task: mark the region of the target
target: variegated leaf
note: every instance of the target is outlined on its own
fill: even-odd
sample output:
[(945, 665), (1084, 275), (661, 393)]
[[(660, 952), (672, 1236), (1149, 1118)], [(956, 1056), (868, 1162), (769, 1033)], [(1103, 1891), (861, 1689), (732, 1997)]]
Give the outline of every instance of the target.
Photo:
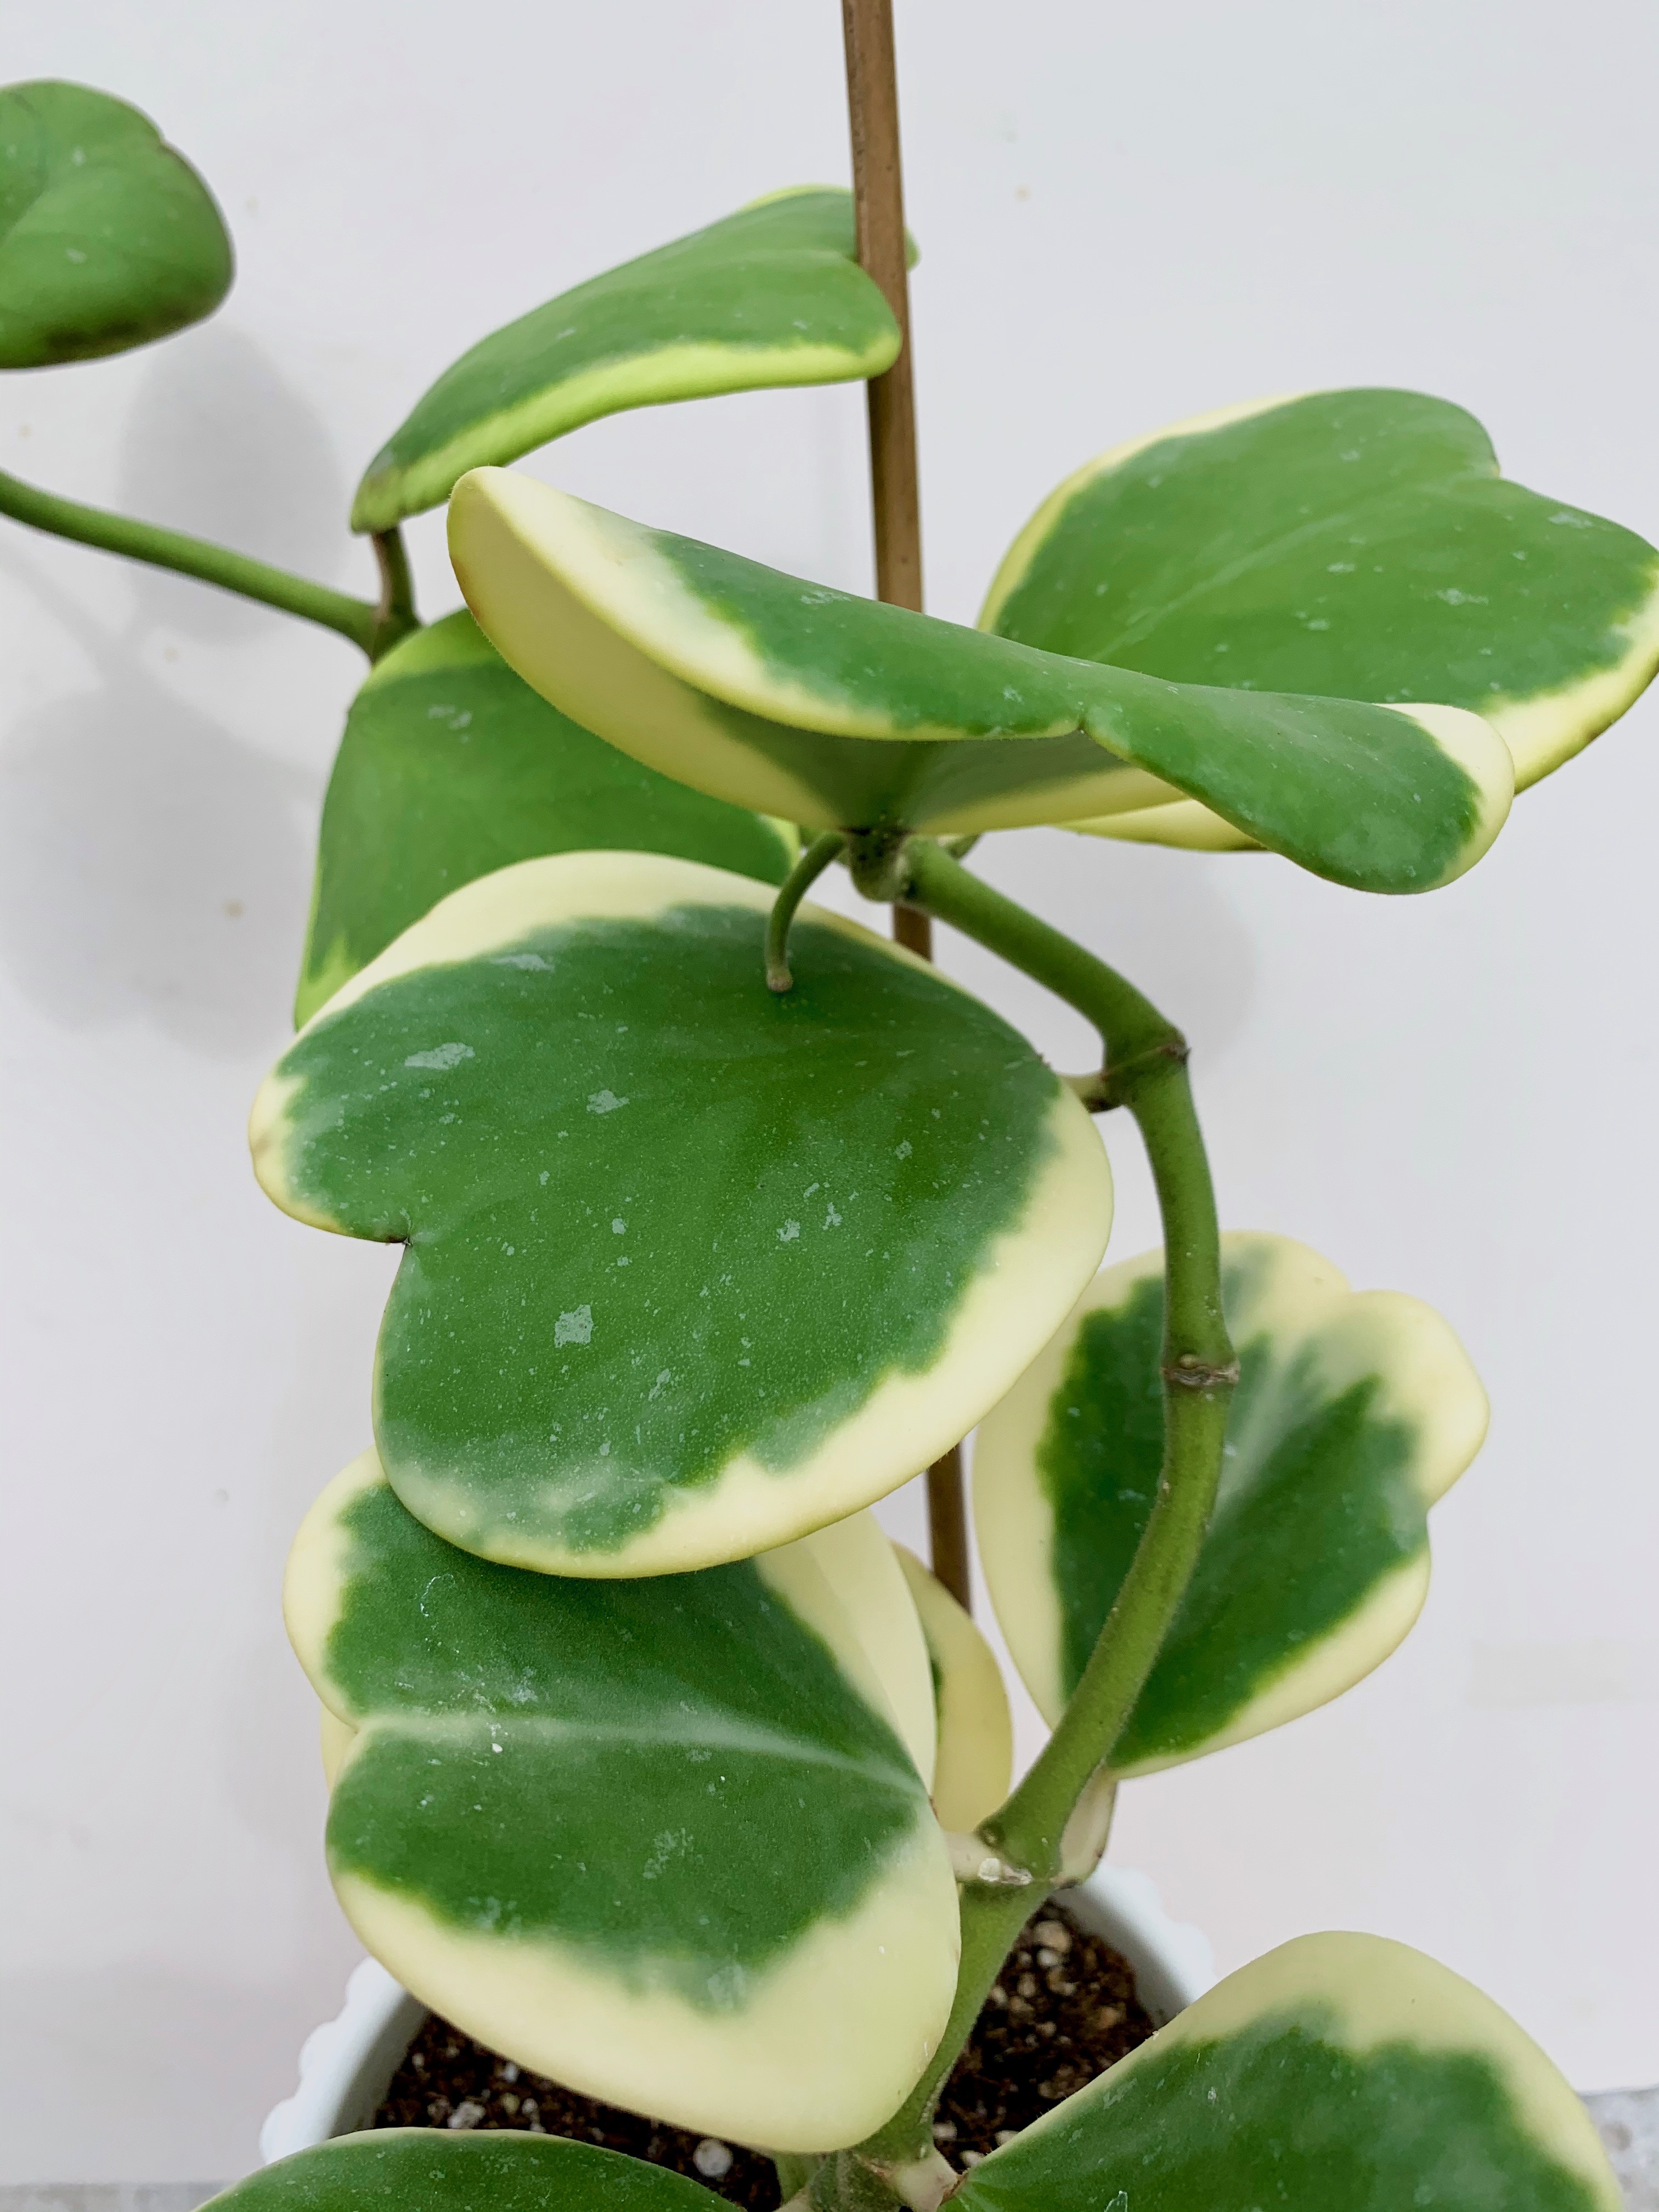
[(676, 2172), (611, 2151), (551, 2136), (503, 2131), (454, 2132), (422, 2129), (389, 2129), (337, 2138), (293, 2154), (248, 2176), (210, 2200), (212, 2212), (708, 2212), (709, 2191)]
[(443, 1543), (400, 1504), (370, 1452), (331, 1485), (301, 1528), (283, 1592), (289, 1634), (315, 1689), (352, 1735), (336, 1772), (327, 1829), (330, 1871), (345, 1913), (370, 1950), (417, 1996), (496, 2050), (588, 2094), (688, 2126), (792, 2151), (826, 2150), (860, 2138), (900, 2102), (938, 2040), (954, 1991), (958, 1926), (949, 1854), (875, 1668), (815, 1551), (820, 1538), (693, 1575), (602, 1581), (541, 1575), (485, 1562)]
[(210, 315), (229, 289), (234, 267), (231, 243), (213, 198), (199, 175), (139, 110), (106, 93), (70, 82), (46, 79), (0, 88), (0, 368), (30, 368), (108, 356), (158, 339)]
[(1334, 881), (1379, 891), (1426, 890), (1460, 874), (1485, 852), (1505, 817), (1514, 779), (1508, 751), (1485, 721), (1459, 709), (1289, 697), (1174, 683), (1046, 652), (802, 581), (696, 542), (641, 527), (546, 486), (498, 470), (477, 470), (459, 483), (449, 511), (451, 556), (474, 616), (510, 665), (564, 712), (650, 766), (732, 802), (817, 827), (961, 831), (1081, 820), (1195, 798), (1251, 837)]
[(440, 377), (372, 462), (356, 493), (351, 523), (357, 531), (380, 530), (443, 501), (465, 470), (511, 460), (585, 423), (627, 408), (764, 387), (811, 385), (871, 377), (890, 367), (900, 347), (899, 329), (880, 291), (856, 262), (851, 194), (841, 188), (804, 187), (781, 191), (566, 292), (478, 343)]
[[(1389, 702), (1431, 700), (1479, 712), (1506, 740), (1521, 790), (1569, 758), (1627, 708), (1659, 667), (1659, 552), (1622, 527), (1503, 479), (1487, 434), (1463, 409), (1410, 392), (1365, 389), (1310, 393), (1222, 410), (1132, 441), (1102, 455), (1057, 488), (1017, 538), (994, 583), (981, 622), (1000, 635), (1174, 681)], [(1192, 804), (1082, 825), (1107, 835), (1212, 848), (1250, 841)]]
[(906, 1554), (890, 1540), (867, 1510), (820, 1528), (810, 1540), (814, 1559), (847, 1615), (885, 1693), (900, 1734), (924, 1784), (933, 1790), (940, 1738), (932, 1649), (908, 1577)]
[(1589, 2114), (1543, 2052), (1489, 1998), (1423, 1954), (1374, 1936), (1326, 1934), (1287, 1943), (1223, 1981), (1146, 2043), (972, 2169), (951, 2201), (963, 2212), (1371, 2212), (1431, 2206), (1437, 2212), (1620, 2212), (1621, 2197)]
[(1097, 1264), (1110, 1224), (1110, 1176), (1085, 1109), (1011, 1027), (932, 969), (848, 921), (805, 908), (793, 932), (795, 988), (781, 998), (765, 989), (761, 952), (769, 890), (748, 878), (659, 855), (580, 853), (519, 864), (454, 893), (346, 985), (296, 1037), (258, 1097), (252, 1127), (256, 1170), (271, 1197), (300, 1219), (406, 1247), (380, 1337), (375, 1436), (398, 1495), (434, 1530), (486, 1556), (562, 1573), (636, 1576), (749, 1555), (844, 1516), (901, 1483), (967, 1431), (1042, 1346)]
[(935, 1814), (946, 1830), (966, 1835), (1004, 1801), (1010, 1787), (1013, 1753), (1012, 1722), (1006, 1689), (996, 1658), (970, 1617), (941, 1582), (906, 1547), (894, 1547), (925, 1635), (937, 1717), (937, 1748), (931, 1791)]
[[(1280, 1237), (1234, 1233), (1223, 1238), (1223, 1306), (1241, 1361), (1215, 1513), (1191, 1583), (1110, 1763), (1120, 1773), (1146, 1772), (1241, 1741), (1328, 1701), (1382, 1662), (1409, 1631), (1426, 1594), (1430, 1567), (1426, 1513), (1479, 1450), (1488, 1418), (1486, 1395), (1452, 1330), (1431, 1308), (1396, 1292), (1352, 1293), (1337, 1269), (1308, 1248)], [(1022, 1678), (1052, 1723), (1079, 1678), (1152, 1510), (1162, 1448), (1162, 1253), (1152, 1253), (1103, 1272), (1050, 1345), (980, 1429), (973, 1473), (979, 1546), (997, 1615)]]
[(526, 858), (584, 848), (668, 852), (778, 884), (793, 863), (799, 844), (792, 830), (704, 796), (643, 766), (568, 720), (506, 667), (465, 611), (415, 633), (376, 664), (352, 704), (324, 805), (312, 909), (295, 1017), (302, 1024), (344, 982), (440, 899), (481, 876)]

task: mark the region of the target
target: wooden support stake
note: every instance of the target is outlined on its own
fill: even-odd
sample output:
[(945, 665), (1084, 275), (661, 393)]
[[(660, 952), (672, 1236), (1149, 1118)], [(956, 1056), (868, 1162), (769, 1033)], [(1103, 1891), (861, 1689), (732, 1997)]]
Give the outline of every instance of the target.
[[(842, 0), (858, 258), (890, 305), (902, 336), (900, 353), (890, 368), (867, 384), (877, 594), (881, 600), (921, 612), (923, 605), (918, 473), (892, 0)], [(931, 1559), (933, 1571), (966, 1608), (970, 1603), (969, 1546), (959, 1448), (954, 1447), (927, 1471)], [(930, 918), (913, 908), (893, 908), (893, 935), (898, 942), (927, 959), (933, 956)]]

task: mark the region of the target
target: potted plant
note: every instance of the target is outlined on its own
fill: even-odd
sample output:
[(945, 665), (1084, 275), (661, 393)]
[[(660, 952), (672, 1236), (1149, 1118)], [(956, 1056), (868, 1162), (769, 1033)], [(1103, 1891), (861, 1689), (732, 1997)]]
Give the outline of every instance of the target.
[[(1027, 1922), (1099, 1864), (1120, 1782), (1261, 1733), (1340, 1693), (1397, 1645), (1423, 1601), (1429, 1509), (1480, 1449), (1486, 1401), (1448, 1324), (1279, 1235), (1221, 1233), (1180, 1031), (1131, 981), (992, 888), (967, 865), (980, 835), (1038, 824), (1212, 850), (1265, 849), (1358, 891), (1431, 891), (1481, 858), (1511, 803), (1620, 715), (1659, 664), (1655, 550), (1625, 529), (1505, 480), (1474, 418), (1440, 399), (1363, 389), (1232, 407), (1115, 447), (1058, 488), (1014, 542), (973, 630), (921, 611), (890, 27), (879, 5), (848, 0), (858, 192), (785, 191), (565, 295), (480, 343), (441, 377), (367, 470), (352, 513), (381, 574), (373, 601), (0, 477), (0, 511), (248, 595), (351, 636), (369, 659), (329, 787), (293, 1041), (254, 1104), (255, 1170), (279, 1206), (323, 1229), (404, 1246), (375, 1361), (374, 1446), (326, 1488), (295, 1538), (285, 1596), (290, 1637), (323, 1708), (330, 1870), (351, 1924), (401, 1984), (523, 2067), (775, 2157), (783, 2194), (820, 2208), (1261, 2206), (1613, 2207), (1618, 2194), (1586, 2116), (1550, 2063), (1493, 2004), (1419, 1954), (1364, 1936), (1310, 1935), (1247, 1966), (966, 2171), (935, 2136), (936, 2099)], [(144, 343), (212, 311), (230, 281), (230, 246), (208, 190), (143, 116), (103, 93), (52, 83), (0, 94), (0, 365), (38, 366)], [(514, 459), (606, 412), (672, 398), (841, 378), (870, 380), (883, 599), (854, 599), (606, 512), (510, 472)], [(695, 2184), (592, 2146), (525, 2131), (390, 2130), (321, 2143), (234, 2187), (226, 2204), (668, 2204)], [(1100, 1035), (1100, 1066), (1066, 1077), (923, 957), (922, 917), (944, 919), (1078, 1009)], [(965, 1611), (956, 1444), (975, 1425), (979, 1557), (1012, 1652), (1053, 1733), (1012, 1792), (1002, 1688)], [(1163, 1249), (1106, 1269), (1112, 1182), (1091, 1116), (1124, 1110), (1146, 1143), (1166, 1231)], [(423, 627), (413, 606), (399, 524), (444, 501), (466, 611)], [(896, 1554), (866, 1508), (931, 1464), (939, 1578)], [(902, 916), (898, 944), (806, 902), (831, 866)]]

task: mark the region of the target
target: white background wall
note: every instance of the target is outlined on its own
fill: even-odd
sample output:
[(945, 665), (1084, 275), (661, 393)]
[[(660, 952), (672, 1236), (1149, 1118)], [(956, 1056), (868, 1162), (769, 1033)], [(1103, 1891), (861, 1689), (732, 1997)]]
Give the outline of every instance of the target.
[[(284, 1035), (322, 782), (360, 664), (345, 644), (186, 585), (0, 526), (0, 1083), (3, 1083), (4, 1737), (0, 2179), (179, 2178), (234, 2173), (355, 1954), (322, 1876), (312, 1703), (281, 1638), (276, 1586), (287, 1538), (312, 1494), (367, 1438), (368, 1363), (390, 1257), (288, 1223), (253, 1188), (242, 1148), (246, 1103)], [(1189, 1029), (1227, 1222), (1308, 1238), (1354, 1278), (1428, 1297), (1463, 1330), (1497, 1404), (1490, 1448), (1436, 1520), (1437, 1586), (1407, 1649), (1334, 1710), (1126, 1794), (1114, 1849), (1212, 1933), (1224, 1966), (1315, 1926), (1376, 1929), (1435, 1951), (1509, 2004), (1584, 2088), (1659, 2078), (1656, 1905), (1653, 1016), (1655, 720), (1650, 704), (1518, 809), (1476, 874), (1424, 902), (1368, 902), (1263, 860), (1118, 850), (1046, 832), (992, 845), (982, 865), (1133, 974)], [(1519, 477), (1659, 536), (1651, 99), (1659, 31), (1646, 0), (1529, 7), (1494, 0), (1168, 0), (1133, 9), (1076, 0), (901, 0), (931, 604), (967, 619), (1001, 549), (1041, 494), (1093, 449), (1222, 401), (1320, 383), (1401, 382), (1471, 404)], [(366, 588), (368, 562), (341, 528), (355, 474), (428, 380), (472, 338), (567, 284), (786, 182), (846, 176), (837, 13), (830, 0), (365, 5), (365, 0), (63, 0), (9, 10), (0, 69), (102, 83), (149, 109), (212, 179), (239, 241), (238, 286), (211, 325), (125, 360), (0, 380), (0, 465)], [(585, 495), (838, 584), (868, 586), (857, 392), (752, 397), (599, 425), (532, 464)], [(1084, 1050), (1070, 1019), (955, 941), (945, 956), (1069, 1064)], [(1132, 1130), (1111, 1127), (1123, 1255), (1156, 1240)], [(436, 517), (413, 530), (426, 606), (453, 605)]]

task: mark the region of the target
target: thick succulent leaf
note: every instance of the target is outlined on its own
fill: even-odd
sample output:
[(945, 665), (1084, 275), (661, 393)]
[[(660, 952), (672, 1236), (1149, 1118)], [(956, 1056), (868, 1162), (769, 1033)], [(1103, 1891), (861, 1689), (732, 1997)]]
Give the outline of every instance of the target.
[(234, 267), (231, 245), (215, 202), (200, 177), (138, 110), (100, 91), (68, 82), (42, 80), (0, 89), (0, 369), (32, 368), (114, 354), (162, 337), (210, 314), (230, 288)]
[(1012, 1778), (1013, 1748), (1012, 1717), (1000, 1667), (987, 1642), (954, 1596), (907, 1547), (894, 1547), (924, 1633), (936, 1714), (937, 1747), (931, 1794), (938, 1820), (949, 1831), (967, 1834), (1006, 1799)]
[(330, 1871), (345, 1913), (370, 1950), (417, 1996), (497, 2050), (583, 2091), (685, 2125), (792, 2151), (826, 2150), (864, 2135), (901, 2100), (938, 2040), (954, 1991), (958, 1926), (948, 1850), (855, 1626), (814, 1554), (819, 1538), (692, 1575), (604, 1581), (541, 1575), (483, 1561), (443, 1543), (400, 1504), (370, 1452), (332, 1483), (303, 1523), (288, 1566), (283, 1605), (293, 1644), (319, 1697), (356, 1734), (336, 1774), (327, 1831)]
[(357, 531), (380, 530), (442, 501), (466, 469), (509, 461), (599, 416), (641, 405), (768, 387), (868, 379), (889, 368), (899, 351), (900, 331), (881, 292), (857, 264), (851, 195), (843, 189), (808, 187), (780, 192), (568, 291), (481, 341), (441, 375), (371, 464), (356, 493), (351, 523)]
[(907, 1556), (888, 1537), (867, 1510), (823, 1528), (810, 1540), (816, 1562), (848, 1619), (887, 1697), (896, 1724), (925, 1785), (933, 1788), (939, 1745), (939, 1723), (931, 1649), (904, 1563)]
[[(1278, 1236), (1233, 1233), (1223, 1238), (1223, 1306), (1241, 1361), (1217, 1506), (1194, 1577), (1111, 1762), (1119, 1772), (1150, 1771), (1235, 1743), (1301, 1715), (1350, 1687), (1397, 1646), (1421, 1610), (1431, 1569), (1425, 1514), (1476, 1455), (1486, 1430), (1486, 1398), (1454, 1333), (1431, 1309), (1398, 1292), (1352, 1293), (1336, 1268), (1306, 1247)], [(973, 1491), (980, 1548), (995, 1610), (1018, 1668), (1046, 1717), (1056, 1721), (1109, 1613), (1152, 1509), (1162, 1448), (1163, 1255), (1156, 1251), (1103, 1272), (1040, 1358), (979, 1429)]]
[(1486, 1996), (1425, 1955), (1377, 1936), (1329, 1933), (1297, 1939), (1230, 1976), (1141, 2046), (972, 2169), (952, 2201), (963, 2212), (1237, 2212), (1271, 2205), (1282, 2212), (1396, 2212), (1413, 2205), (1447, 2212), (1620, 2212), (1620, 2194), (1587, 2112), (1544, 2053)]
[(388, 2129), (337, 2138), (295, 2154), (248, 2176), (210, 2201), (225, 2212), (708, 2212), (708, 2191), (678, 2173), (611, 2151), (551, 2136), (494, 2130), (471, 2132), (417, 2129)]
[(1259, 842), (1195, 800), (1180, 799), (1170, 803), (1141, 809), (1133, 813), (1066, 823), (1065, 827), (1074, 833), (1109, 837), (1119, 842), (1152, 843), (1198, 851), (1260, 851)]
[(1316, 873), (1375, 890), (1423, 890), (1457, 875), (1482, 854), (1503, 823), (1513, 779), (1508, 752), (1484, 721), (1458, 710), (1279, 697), (1175, 684), (1045, 652), (794, 579), (699, 543), (642, 527), (520, 476), (482, 469), (459, 483), (450, 509), (451, 555), (472, 612), (509, 664), (563, 711), (641, 760), (716, 796), (813, 826), (963, 831), (1091, 818), (1190, 795)]
[[(1410, 392), (1366, 389), (1317, 392), (1236, 407), (1170, 427), (1104, 453), (1060, 486), (1016, 539), (994, 584), (981, 622), (1003, 636), (1172, 680), (1379, 702), (1436, 701), (1480, 713), (1506, 740), (1522, 789), (1570, 757), (1626, 710), (1659, 667), (1659, 552), (1620, 526), (1502, 479), (1487, 434), (1463, 409)], [(1169, 842), (1201, 842), (1200, 827), (1188, 816), (1161, 825)]]
[(631, 1575), (678, 1571), (751, 1553), (842, 1516), (911, 1477), (993, 1405), (1054, 1331), (1097, 1264), (1110, 1224), (1110, 1176), (1085, 1110), (1012, 1029), (932, 969), (848, 921), (804, 908), (793, 934), (795, 988), (779, 998), (762, 981), (765, 885), (662, 855), (579, 854), (520, 863), (454, 893), (344, 987), (295, 1040), (255, 1102), (252, 1139), (259, 1179), (284, 1210), (325, 1228), (407, 1245), (380, 1336), (375, 1393), (376, 1439), (398, 1494), (432, 1528), (483, 1555), (567, 1574)]
[(322, 820), (311, 918), (295, 1014), (300, 1023), (441, 898), (481, 876), (526, 858), (582, 848), (662, 851), (779, 884), (799, 850), (793, 830), (691, 790), (637, 763), (564, 717), (506, 667), (465, 611), (414, 634), (377, 664), (353, 702), (328, 788)]

